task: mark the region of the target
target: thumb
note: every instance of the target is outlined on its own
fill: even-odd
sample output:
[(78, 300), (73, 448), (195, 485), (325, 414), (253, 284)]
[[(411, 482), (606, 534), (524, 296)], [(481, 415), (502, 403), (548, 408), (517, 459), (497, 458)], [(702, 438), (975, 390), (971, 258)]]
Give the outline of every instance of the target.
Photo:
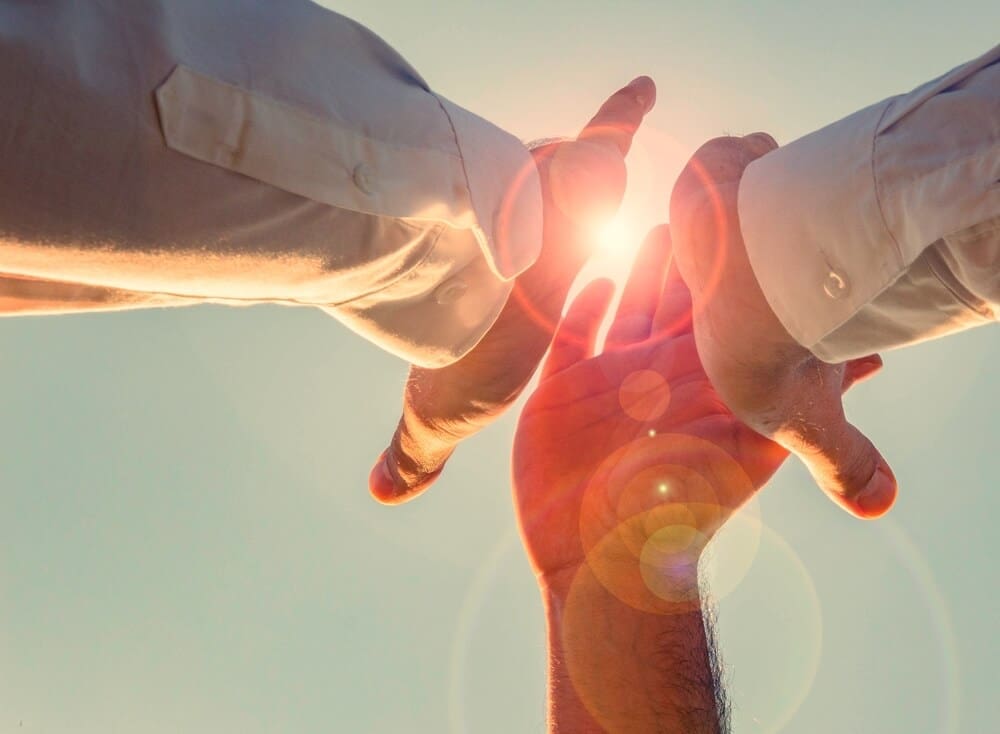
[(393, 448), (399, 444), (394, 436), (392, 445), (379, 456), (369, 475), (369, 487), (371, 495), (381, 504), (390, 505), (402, 504), (421, 494), (434, 483), (443, 469), (444, 463), (430, 473), (408, 472), (416, 479), (406, 480), (400, 467), (399, 450)]
[(831, 396), (829, 401), (811, 403), (804, 415), (800, 413), (793, 425), (780, 430), (775, 438), (781, 444), (801, 458), (818, 484), (836, 503), (855, 516), (871, 519), (884, 515), (894, 503), (898, 492), (896, 479), (885, 459), (868, 438), (846, 419), (839, 397)]
[(386, 505), (402, 504), (420, 495), (438, 479), (447, 461), (455, 449), (460, 438), (434, 425), (420, 411), (420, 396), (429, 389), (420, 379), (425, 371), (412, 367), (404, 397), (403, 412), (388, 448), (378, 457), (369, 475), (369, 490), (375, 500)]

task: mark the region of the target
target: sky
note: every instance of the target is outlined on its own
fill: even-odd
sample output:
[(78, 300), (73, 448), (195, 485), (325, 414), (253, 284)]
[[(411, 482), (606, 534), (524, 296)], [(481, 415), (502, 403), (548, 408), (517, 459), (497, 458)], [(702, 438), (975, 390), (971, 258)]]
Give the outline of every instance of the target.
[[(483, 734), (544, 731), (545, 644), (541, 601), (517, 540), (510, 501), (509, 453), (516, 411), (460, 448), (439, 483), (420, 500), (399, 508), (380, 507), (367, 496), (366, 474), (396, 425), (405, 364), (364, 342), (319, 311), (266, 306), (245, 309), (205, 308), (0, 320), (0, 733), (338, 732)], [(1000, 330), (991, 327), (885, 355), (885, 372), (848, 396), (848, 412), (890, 459), (901, 485), (900, 501), (885, 520), (863, 524), (835, 508), (792, 461), (720, 538), (713, 555), (720, 641), (737, 733), (950, 734), (995, 731), (1000, 712), (993, 667), (1000, 652), (997, 551)], [(409, 60), (437, 91), (525, 139), (575, 133), (605, 97), (641, 73), (658, 82), (659, 100), (629, 158), (631, 182), (615, 240), (589, 270), (621, 273), (641, 232), (666, 218), (670, 186), (691, 152), (710, 136), (766, 130), (784, 143), (886, 96), (907, 90), (990, 48), (1000, 27), (1000, 5), (983, 2), (665, 2), (661, 0), (494, 3), (351, 0), (326, 5), (375, 29)]]

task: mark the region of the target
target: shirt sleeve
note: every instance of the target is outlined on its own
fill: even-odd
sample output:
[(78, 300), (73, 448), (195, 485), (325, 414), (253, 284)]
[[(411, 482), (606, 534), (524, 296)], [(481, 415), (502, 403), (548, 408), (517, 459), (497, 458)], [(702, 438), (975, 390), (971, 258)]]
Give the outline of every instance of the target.
[(1000, 301), (1000, 46), (907, 94), (882, 101), (756, 160), (745, 171), (738, 194), (740, 224), (752, 268), (771, 306), (789, 334), (823, 360), (836, 362), (997, 321)]
[(312, 3), (198, 3), (137, 0), (111, 4), (5, 4), (0, 10), (0, 196), (0, 276), (0, 298), (25, 299), (25, 282), (44, 311), (77, 310), (212, 303), (272, 303), (323, 308), (365, 338), (418, 365), (439, 366), (458, 360), (481, 339), (502, 309), (517, 276), (534, 262), (541, 248), (541, 185), (530, 153), (515, 137), (440, 95), (388, 44), (363, 26)]

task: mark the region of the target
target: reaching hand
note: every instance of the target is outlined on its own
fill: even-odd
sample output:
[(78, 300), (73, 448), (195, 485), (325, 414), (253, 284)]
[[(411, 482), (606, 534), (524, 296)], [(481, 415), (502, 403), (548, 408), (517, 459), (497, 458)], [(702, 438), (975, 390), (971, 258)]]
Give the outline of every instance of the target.
[[(673, 580), (690, 591), (690, 578), (702, 549), (718, 528), (776, 471), (786, 456), (785, 451), (741, 423), (718, 397), (701, 366), (691, 330), (689, 293), (675, 268), (670, 268), (670, 234), (666, 225), (651, 231), (636, 261), (602, 353), (594, 355), (596, 335), (614, 290), (608, 281), (594, 281), (577, 298), (560, 327), (539, 386), (526, 405), (516, 432), (513, 459), (514, 486), (519, 519), (529, 556), (544, 586), (586, 565), (614, 595), (638, 609), (652, 610), (669, 599)], [(662, 571), (676, 569), (678, 579)]]
[(494, 421), (518, 396), (531, 377), (549, 345), (570, 286), (589, 254), (587, 230), (593, 227), (595, 216), (615, 212), (624, 194), (626, 177), (624, 159), (636, 131), (655, 101), (655, 85), (646, 77), (640, 77), (608, 99), (576, 140), (547, 145), (532, 151), (542, 181), (544, 225), (542, 252), (537, 262), (519, 278), (506, 306), (491, 329), (470, 353), (454, 364), (440, 369), (412, 368), (405, 388), (402, 417), (388, 449), (379, 458), (368, 479), (372, 494), (383, 503), (398, 503), (411, 499), (432, 484), (459, 442)]
[(704, 368), (727, 405), (746, 423), (801, 457), (819, 484), (839, 505), (859, 517), (872, 518), (887, 513), (897, 494), (896, 481), (887, 463), (869, 440), (846, 420), (840, 398), (845, 386), (873, 374), (882, 365), (878, 354), (835, 366), (821, 361), (796, 342), (776, 318), (756, 280), (742, 240), (737, 209), (738, 185), (748, 164), (778, 146), (770, 136), (760, 133), (741, 138), (721, 138), (710, 141), (698, 150), (677, 181), (671, 201), (671, 215), (678, 265), (693, 294), (695, 331)]

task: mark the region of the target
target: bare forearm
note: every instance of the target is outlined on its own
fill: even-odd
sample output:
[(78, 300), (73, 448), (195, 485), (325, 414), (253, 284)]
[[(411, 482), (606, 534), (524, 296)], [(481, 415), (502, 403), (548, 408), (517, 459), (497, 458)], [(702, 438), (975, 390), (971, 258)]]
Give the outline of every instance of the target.
[(640, 734), (680, 733), (689, 734), (719, 734), (726, 730), (726, 716), (711, 640), (707, 635), (700, 600), (667, 609), (639, 610), (615, 598), (586, 568), (548, 584), (545, 592), (549, 639), (549, 734), (589, 734), (602, 732)]

